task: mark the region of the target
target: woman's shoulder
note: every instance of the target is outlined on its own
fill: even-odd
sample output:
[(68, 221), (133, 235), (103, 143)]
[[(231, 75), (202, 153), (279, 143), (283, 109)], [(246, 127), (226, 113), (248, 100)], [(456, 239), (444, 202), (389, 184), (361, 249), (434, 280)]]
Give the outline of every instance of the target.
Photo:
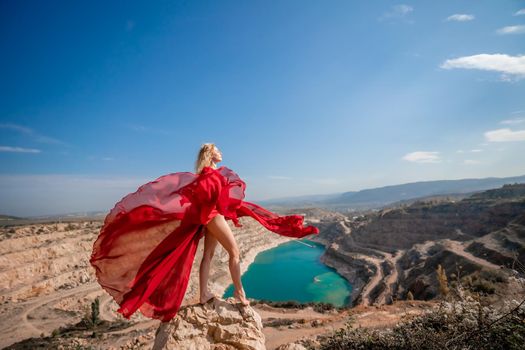
[(225, 169), (228, 170), (232, 170), (225, 166), (224, 165), (216, 168), (214, 168), (210, 166), (204, 166), (201, 171), (201, 173), (207, 171), (220, 171)]
[(202, 175), (207, 175), (204, 177), (207, 177), (211, 175), (216, 175), (220, 176), (224, 174), (225, 169), (229, 169), (227, 167), (223, 166), (222, 166), (215, 168), (211, 166), (204, 166), (199, 173), (195, 174), (199, 177)]
[(214, 172), (219, 175), (220, 175), (225, 178), (230, 182), (233, 181), (240, 180), (240, 176), (233, 170), (227, 166), (223, 165), (215, 169), (209, 166), (204, 166), (201, 172), (202, 173), (209, 173)]

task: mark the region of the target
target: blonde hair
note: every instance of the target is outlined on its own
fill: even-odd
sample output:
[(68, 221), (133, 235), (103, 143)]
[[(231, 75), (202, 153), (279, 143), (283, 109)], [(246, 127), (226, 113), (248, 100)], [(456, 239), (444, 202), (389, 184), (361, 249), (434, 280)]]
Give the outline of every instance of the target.
[(198, 153), (197, 159), (195, 163), (195, 174), (199, 174), (205, 166), (210, 166), (215, 169), (216, 167), (215, 163), (213, 161), (213, 151), (215, 147), (216, 147), (214, 143), (205, 143), (203, 144), (202, 144)]

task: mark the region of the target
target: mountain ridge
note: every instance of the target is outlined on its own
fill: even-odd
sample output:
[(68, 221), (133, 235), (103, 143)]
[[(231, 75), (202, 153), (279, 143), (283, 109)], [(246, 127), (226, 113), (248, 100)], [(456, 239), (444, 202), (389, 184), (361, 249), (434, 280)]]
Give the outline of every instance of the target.
[(500, 187), (507, 184), (520, 183), (525, 183), (525, 175), (520, 176), (506, 177), (469, 178), (453, 180), (441, 180), (421, 181), (385, 186), (354, 191), (342, 192), (339, 196), (332, 194), (330, 198), (314, 201), (315, 196), (321, 195), (313, 195), (307, 200), (304, 199), (305, 196), (298, 196), (294, 202), (293, 197), (287, 197), (286, 200), (280, 199), (258, 201), (261, 205), (276, 206), (314, 206), (322, 208), (331, 208), (335, 209), (340, 208), (367, 209), (378, 208), (395, 202), (429, 196), (469, 194), (477, 192)]

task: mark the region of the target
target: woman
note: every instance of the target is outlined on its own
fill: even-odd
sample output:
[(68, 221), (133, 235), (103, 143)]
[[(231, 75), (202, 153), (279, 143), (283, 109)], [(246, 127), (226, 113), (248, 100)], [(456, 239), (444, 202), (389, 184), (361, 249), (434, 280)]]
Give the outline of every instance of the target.
[[(208, 290), (208, 280), (211, 261), (218, 242), (225, 248), (229, 255), (229, 268), (234, 286), (234, 298), (238, 300), (243, 305), (250, 305), (246, 297), (241, 281), (239, 250), (233, 234), (223, 215), (219, 213), (205, 226), (204, 243), (204, 250), (199, 271), (200, 303), (203, 304), (217, 297)], [(201, 146), (195, 168), (198, 175), (204, 166), (209, 166), (214, 169), (217, 168), (216, 163), (222, 161), (222, 154), (216, 146), (210, 142)]]
[(95, 269), (97, 280), (121, 307), (117, 311), (128, 319), (137, 310), (147, 317), (168, 321), (177, 314), (185, 294), (198, 243), (205, 236), (203, 259), (199, 268), (200, 302), (205, 303), (213, 298), (207, 287), (210, 264), (217, 243), (221, 243), (229, 255), (229, 268), (235, 288), (234, 297), (242, 305), (249, 305), (241, 283), (238, 248), (231, 230), (226, 221), (231, 220), (236, 227), (242, 227), (237, 218), (244, 216), (251, 216), (269, 230), (284, 236), (300, 238), (310, 234), (319, 234), (319, 229), (313, 226), (303, 226), (303, 217), (299, 215), (280, 216), (252, 203), (243, 200), (246, 185), (235, 172), (224, 166), (217, 168), (216, 163), (222, 160), (222, 154), (213, 143), (202, 144), (196, 163), (196, 173), (182, 172), (167, 174), (141, 186), (134, 192), (127, 195), (118, 202), (106, 217), (98, 237), (94, 242), (90, 262)]

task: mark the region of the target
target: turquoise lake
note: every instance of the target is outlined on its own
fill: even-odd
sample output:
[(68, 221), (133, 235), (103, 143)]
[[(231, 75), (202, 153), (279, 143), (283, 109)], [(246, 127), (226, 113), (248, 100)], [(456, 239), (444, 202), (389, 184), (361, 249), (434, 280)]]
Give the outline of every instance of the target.
[[(301, 239), (284, 243), (274, 248), (259, 253), (246, 272), (241, 277), (244, 289), (248, 298), (281, 301), (294, 300), (300, 302), (324, 302), (339, 306), (347, 305), (352, 288), (350, 284), (332, 268), (320, 263), (319, 258), (325, 250), (324, 245), (305, 239)], [(233, 296), (233, 284), (229, 284), (222, 298)]]

